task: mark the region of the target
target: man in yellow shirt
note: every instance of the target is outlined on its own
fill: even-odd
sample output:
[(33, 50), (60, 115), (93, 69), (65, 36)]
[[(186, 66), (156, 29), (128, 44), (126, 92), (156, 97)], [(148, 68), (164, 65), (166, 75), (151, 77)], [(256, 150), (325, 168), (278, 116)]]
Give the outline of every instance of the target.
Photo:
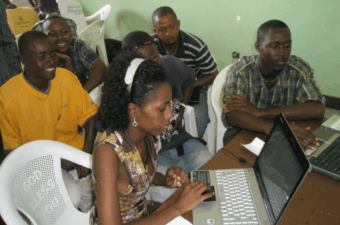
[[(76, 76), (67, 70), (62, 68), (57, 68), (58, 58), (53, 44), (46, 34), (38, 31), (30, 31), (23, 34), (19, 40), (19, 44), (20, 60), (25, 66), (24, 72), (8, 80), (0, 89), (0, 129), (2, 133), (5, 152), (8, 152), (18, 146), (31, 141), (43, 139), (53, 140), (65, 143), (89, 153), (92, 153), (96, 133), (94, 129), (94, 117), (97, 112), (97, 107), (83, 88)], [(86, 176), (89, 172), (86, 168), (80, 167), (78, 171), (80, 177)], [(78, 133), (78, 126), (85, 128), (85, 138)], [(67, 164), (63, 164), (63, 168), (67, 170)]]
[(2, 0), (6, 7), (7, 20), (11, 30), (14, 36), (16, 36), (25, 32), (31, 30), (34, 24), (40, 21), (39, 17), (33, 9), (28, 7), (16, 7), (15, 5), (11, 4), (10, 0)]

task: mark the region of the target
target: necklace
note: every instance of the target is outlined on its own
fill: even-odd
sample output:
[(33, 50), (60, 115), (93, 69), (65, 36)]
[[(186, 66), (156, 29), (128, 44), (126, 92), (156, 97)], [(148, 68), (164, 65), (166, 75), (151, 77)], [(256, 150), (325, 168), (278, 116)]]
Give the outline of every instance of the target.
[(149, 159), (148, 161), (149, 156), (148, 145), (145, 139), (144, 140), (144, 141), (146, 149), (147, 156), (145, 162), (144, 161), (142, 157), (141, 156), (142, 160), (142, 161), (144, 165), (146, 174), (148, 174), (148, 163)]
[(278, 80), (279, 76), (278, 76), (273, 80), (271, 80), (269, 81), (264, 78), (263, 78), (265, 83), (270, 83), (274, 82)]

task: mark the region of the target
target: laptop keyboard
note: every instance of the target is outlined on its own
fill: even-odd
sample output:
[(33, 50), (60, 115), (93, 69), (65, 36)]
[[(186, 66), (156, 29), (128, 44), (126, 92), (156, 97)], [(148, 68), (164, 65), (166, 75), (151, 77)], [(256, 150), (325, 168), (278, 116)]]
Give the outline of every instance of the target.
[(282, 211), (282, 210), (289, 198), (287, 194), (278, 186), (269, 179), (265, 177), (262, 177), (265, 185), (270, 203), (275, 216), (277, 219)]
[[(224, 190), (219, 192), (221, 219), (224, 225), (249, 224), (259, 224), (253, 203), (252, 197), (249, 188), (245, 174), (244, 170), (231, 170), (229, 171), (215, 171), (217, 180), (218, 190)], [(206, 181), (210, 182), (210, 178), (209, 171), (193, 171), (193, 178), (203, 182), (207, 184)]]
[(338, 137), (332, 144), (321, 153), (318, 157), (314, 157), (310, 158), (310, 161), (312, 165), (319, 167), (323, 169), (339, 175), (340, 175), (340, 137)]

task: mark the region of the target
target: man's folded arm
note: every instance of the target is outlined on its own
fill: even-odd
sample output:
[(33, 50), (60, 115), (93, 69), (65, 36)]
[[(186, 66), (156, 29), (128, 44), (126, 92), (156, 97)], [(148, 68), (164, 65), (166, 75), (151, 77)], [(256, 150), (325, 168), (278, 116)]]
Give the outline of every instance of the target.
[(273, 122), (269, 121), (265, 121), (249, 113), (242, 111), (236, 110), (238, 111), (233, 111), (226, 114), (227, 124), (233, 127), (236, 127), (247, 130), (265, 134), (269, 134), (273, 125)]
[(289, 106), (285, 107), (269, 106), (263, 109), (261, 109), (262, 113), (260, 114), (259, 118), (264, 119), (274, 119), (279, 113), (283, 113), (287, 120), (302, 120), (321, 119), (324, 117), (324, 113), (325, 109), (324, 104), (319, 101), (307, 101), (307, 102)]

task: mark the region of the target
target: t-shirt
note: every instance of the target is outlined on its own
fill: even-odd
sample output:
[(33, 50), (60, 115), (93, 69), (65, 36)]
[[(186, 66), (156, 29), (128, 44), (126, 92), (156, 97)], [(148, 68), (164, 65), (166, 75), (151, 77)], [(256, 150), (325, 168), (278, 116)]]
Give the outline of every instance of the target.
[(86, 22), (82, 7), (80, 3), (76, 0), (57, 0), (61, 16), (66, 17), (64, 18), (69, 18), (76, 22), (77, 26), (77, 32), (78, 34), (82, 31), (87, 27), (87, 22)]
[(166, 56), (161, 56), (161, 61), (162, 65), (165, 69), (168, 77), (168, 82), (171, 87), (172, 91), (172, 99), (177, 98), (175, 99), (181, 100), (182, 98), (182, 87), (186, 87), (193, 86), (195, 83), (195, 79), (196, 75), (194, 71), (183, 62), (175, 57), (173, 56), (168, 55)]
[(33, 9), (28, 7), (16, 7), (18, 8), (10, 9), (6, 9), (7, 17), (7, 21), (14, 36), (16, 36), (25, 32), (31, 30), (34, 24), (40, 21), (39, 17)]
[[(74, 74), (77, 76), (82, 85), (84, 85), (87, 80), (93, 61), (94, 62), (99, 59), (99, 57), (91, 48), (86, 45), (86, 43), (79, 38), (75, 37), (72, 37), (70, 41), (69, 50), (69, 55), (71, 59)], [(58, 66), (59, 67), (65, 68), (65, 64), (63, 62), (59, 61)]]
[(5, 149), (12, 149), (18, 146), (31, 141), (45, 139), (58, 141), (72, 146), (78, 149), (82, 149), (84, 144), (84, 137), (78, 134), (78, 126), (83, 126), (89, 118), (96, 114), (98, 108), (89, 96), (87, 92), (83, 89), (76, 76), (66, 69), (57, 68), (55, 78), (51, 80), (48, 94), (30, 85), (22, 73), (8, 80), (0, 89), (0, 127), (2, 134)]

